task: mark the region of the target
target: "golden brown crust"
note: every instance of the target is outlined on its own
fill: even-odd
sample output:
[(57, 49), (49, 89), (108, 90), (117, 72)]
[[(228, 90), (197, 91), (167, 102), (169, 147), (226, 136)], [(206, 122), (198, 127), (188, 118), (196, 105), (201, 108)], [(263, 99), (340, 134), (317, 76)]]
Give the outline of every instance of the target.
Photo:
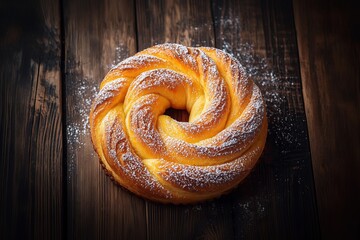
[[(90, 115), (91, 136), (94, 147), (106, 172), (119, 184), (134, 193), (151, 200), (167, 203), (190, 203), (202, 201), (220, 196), (238, 185), (250, 172), (259, 158), (264, 147), (267, 133), (267, 122), (264, 103), (259, 89), (251, 80), (247, 78), (243, 69), (236, 59), (221, 51), (213, 48), (191, 48), (176, 44), (162, 44), (147, 49), (121, 62), (106, 75), (100, 87), (100, 91), (94, 100)], [(186, 109), (190, 113), (189, 122), (179, 122), (163, 114), (168, 107)]]

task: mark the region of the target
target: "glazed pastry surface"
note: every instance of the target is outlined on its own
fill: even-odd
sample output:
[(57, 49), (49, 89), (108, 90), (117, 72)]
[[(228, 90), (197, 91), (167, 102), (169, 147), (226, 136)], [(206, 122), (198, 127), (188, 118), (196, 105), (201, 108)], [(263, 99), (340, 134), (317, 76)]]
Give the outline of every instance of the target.
[[(264, 100), (258, 87), (246, 75), (245, 71), (237, 60), (223, 51), (213, 48), (202, 47), (196, 48), (173, 44), (161, 44), (144, 50), (131, 57), (126, 59), (110, 70), (101, 83), (99, 92), (93, 102), (90, 114), (90, 124), (92, 141), (101, 163), (109, 175), (119, 184), (137, 195), (152, 200), (165, 203), (193, 203), (217, 197), (237, 186), (250, 172), (258, 161), (265, 144), (267, 133), (267, 123)], [(179, 122), (164, 114), (167, 108), (186, 109), (189, 113), (189, 122)]]

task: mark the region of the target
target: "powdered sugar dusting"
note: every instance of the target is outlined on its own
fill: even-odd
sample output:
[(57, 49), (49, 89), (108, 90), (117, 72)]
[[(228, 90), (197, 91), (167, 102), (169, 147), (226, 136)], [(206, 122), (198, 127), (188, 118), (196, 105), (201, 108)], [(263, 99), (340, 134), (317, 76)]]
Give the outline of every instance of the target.
[(243, 172), (249, 170), (245, 168), (245, 162), (251, 160), (259, 149), (255, 149), (238, 158), (231, 162), (220, 165), (210, 166), (192, 166), (167, 162), (161, 159), (161, 164), (159, 168), (165, 180), (180, 188), (188, 191), (200, 193), (203, 192), (208, 193), (212, 191), (216, 192), (217, 191), (229, 184), (230, 186), (233, 181), (240, 180), (239, 178), (244, 177)]
[(94, 101), (94, 106), (93, 104), (94, 109), (98, 107), (98, 106), (102, 104), (106, 104), (106, 101), (112, 101), (109, 99), (113, 98), (119, 94), (119, 91), (127, 85), (127, 79), (119, 78), (121, 79), (117, 79), (107, 84), (97, 95)]
[(155, 46), (155, 48), (158, 47), (160, 47), (161, 51), (168, 50), (177, 58), (192, 70), (197, 71), (197, 63), (195, 59), (191, 53), (190, 55), (189, 49), (186, 47), (179, 44), (170, 44), (166, 43), (164, 44), (163, 44)]
[(112, 63), (112, 64), (108, 66), (110, 69), (116, 67), (118, 63), (119, 63), (123, 60), (124, 56), (128, 56), (130, 55), (129, 48), (124, 44), (126, 43), (120, 43), (115, 49), (115, 58)]
[(73, 82), (68, 88), (71, 93), (68, 93), (68, 95), (72, 96), (68, 98), (72, 104), (68, 111), (66, 123), (66, 134), (68, 154), (67, 157), (67, 167), (69, 182), (75, 167), (75, 154), (81, 149), (91, 143), (89, 140), (90, 138), (89, 118), (89, 114), (92, 102), (97, 91), (97, 87), (90, 85), (88, 79), (83, 78)]
[[(172, 186), (169, 190), (177, 186), (180, 191), (192, 192), (197, 196), (206, 196), (205, 192), (210, 190), (220, 194), (239, 182), (247, 173), (256, 161), (263, 146), (266, 133), (263, 129), (264, 106), (259, 89), (251, 84), (247, 84), (246, 78), (238, 77), (242, 73), (242, 69), (236, 66), (237, 60), (232, 61), (231, 71), (234, 75), (234, 86), (251, 94), (251, 99), (246, 102), (246, 107), (240, 111), (235, 108), (232, 116), (236, 116), (237, 120), (226, 126), (228, 116), (232, 110), (228, 83), (223, 79), (224, 73), (220, 74), (214, 61), (228, 61), (221, 57), (208, 57), (201, 49), (189, 48), (175, 44), (163, 44), (143, 51), (134, 56), (124, 60), (114, 67), (105, 78), (101, 90), (94, 103), (92, 117), (97, 119), (97, 112), (104, 110), (108, 112), (104, 119), (98, 119), (93, 127), (105, 128), (104, 134), (106, 140), (102, 148), (105, 154), (100, 154), (103, 161), (118, 169), (119, 173), (112, 172), (125, 181), (124, 174), (137, 184), (142, 179), (140, 185), (128, 188), (140, 193), (147, 189), (153, 190), (153, 184), (157, 177), (162, 176), (164, 182), (169, 182)], [(157, 119), (171, 103), (175, 104), (170, 92), (181, 89), (180, 93), (192, 97), (189, 93), (193, 93), (192, 87), (199, 84), (203, 89), (203, 111), (190, 123), (178, 123), (185, 133), (195, 139), (194, 143), (189, 143), (174, 136), (161, 135), (157, 127)], [(123, 91), (128, 91), (124, 100), (116, 97)], [(115, 100), (123, 102), (123, 106), (115, 107)], [(143, 159), (148, 164), (152, 163), (147, 170), (143, 164)], [(189, 75), (183, 68), (194, 71)], [(178, 105), (183, 107), (188, 106), (185, 102)], [(168, 66), (171, 70), (161, 69)], [(140, 175), (147, 176), (145, 181)], [(122, 125), (122, 121), (126, 121), (126, 126)], [(179, 195), (175, 194), (176, 198), (183, 198)], [(257, 137), (261, 141), (254, 142)], [(153, 175), (148, 175), (148, 169)], [(198, 139), (196, 134), (203, 137)], [(175, 61), (168, 61), (171, 57)], [(125, 92), (120, 94), (125, 97)], [(192, 80), (197, 81), (193, 85)], [(98, 124), (99, 121), (105, 124)]]
[[(249, 43), (242, 43), (239, 47), (235, 48), (229, 43), (222, 38), (222, 50), (229, 53), (239, 60), (245, 70), (247, 75), (252, 78), (257, 85), (262, 89), (263, 96), (267, 107), (267, 115), (270, 123), (269, 126), (269, 134), (273, 136), (275, 144), (279, 145), (282, 150), (281, 154), (286, 154), (301, 146), (304, 142), (303, 136), (307, 137), (298, 125), (299, 120), (295, 114), (289, 114), (283, 111), (288, 108), (289, 101), (293, 101), (289, 95), (290, 92), (294, 92), (294, 88), (300, 88), (300, 85), (296, 83), (296, 79), (283, 79), (274, 69), (271, 65), (271, 60), (265, 58), (261, 56), (254, 54), (254, 46)], [(302, 101), (296, 99), (297, 103), (301, 103)], [(298, 137), (299, 135), (303, 137), (300, 140)], [(302, 119), (302, 120), (305, 125), (305, 119)], [(297, 90), (301, 92), (301, 88)]]
[(75, 98), (76, 104), (72, 105), (73, 107), (72, 111), (73, 117), (81, 121), (71, 124), (67, 123), (67, 135), (69, 143), (75, 143), (81, 147), (84, 143), (79, 139), (83, 136), (87, 135), (89, 132), (89, 119), (88, 117), (93, 99), (98, 89), (94, 86), (89, 86), (88, 82), (85, 78), (81, 80), (76, 82), (80, 85), (72, 89), (76, 89)]
[[(155, 69), (157, 70), (152, 70), (144, 72), (138, 76), (136, 80), (133, 83), (132, 89), (139, 91), (145, 90), (151, 88), (160, 86), (166, 88), (165, 90), (173, 90), (180, 86), (185, 87), (187, 84), (190, 88), (193, 85), (191, 81), (185, 76), (172, 70), (164, 69)], [(129, 94), (131, 97), (132, 95), (130, 92)]]
[[(192, 164), (197, 165), (210, 165), (217, 164), (231, 160), (236, 157), (240, 156), (242, 152), (252, 145), (261, 128), (265, 109), (261, 101), (261, 95), (258, 88), (254, 87), (253, 95), (247, 107), (243, 113), (243, 117), (238, 119), (231, 125), (213, 137), (199, 142), (195, 144), (188, 143), (179, 139), (171, 137), (166, 137), (164, 140), (170, 152), (178, 157), (176, 161), (184, 163), (189, 159), (200, 159)], [(182, 149), (187, 149), (187, 151), (183, 151)], [(206, 161), (201, 159), (203, 158), (207, 159)]]
[(132, 182), (131, 186), (128, 186), (129, 190), (135, 190), (140, 193), (144, 194), (144, 191), (151, 195), (152, 194), (156, 193), (165, 198), (169, 198), (172, 194), (168, 191), (152, 177), (148, 170), (144, 166), (141, 159), (134, 153), (127, 136), (124, 131), (122, 120), (110, 114), (106, 116), (104, 120), (105, 124), (105, 137), (106, 141), (104, 146), (102, 146), (103, 151), (108, 154), (109, 158), (106, 160), (110, 166), (117, 168), (116, 175), (125, 179)]
[(156, 95), (152, 94), (146, 98), (144, 96), (135, 102), (129, 114), (130, 123), (130, 127), (129, 131), (132, 131), (136, 137), (136, 139), (131, 139), (135, 145), (141, 145), (141, 141), (145, 146), (143, 147), (151, 149), (151, 152), (154, 153), (154, 156), (148, 156), (148, 158), (153, 158), (166, 151), (164, 144), (160, 135), (156, 128), (156, 116), (154, 113), (154, 107), (156, 104), (157, 99)]
[[(144, 54), (140, 54), (142, 55), (136, 55), (128, 58), (124, 60), (118, 64), (110, 70), (110, 74), (113, 71), (120, 71), (122, 77), (136, 77), (137, 73), (141, 70), (150, 66), (154, 68), (160, 66), (160, 65), (166, 63), (162, 59), (155, 56)], [(132, 70), (136, 70), (137, 71), (132, 71)]]
[[(196, 138), (199, 141), (207, 137), (211, 137), (217, 134), (214, 130), (220, 128), (217, 126), (225, 125), (229, 112), (230, 102), (228, 90), (226, 84), (223, 79), (222, 79), (214, 61), (207, 56), (203, 51), (193, 48), (192, 52), (196, 54), (199, 68), (202, 77), (198, 80), (204, 89), (204, 94), (207, 102), (206, 109), (192, 122), (182, 122), (178, 124), (188, 136)], [(210, 135), (210, 130), (214, 133)]]
[(267, 113), (270, 118), (275, 114), (278, 114), (279, 109), (281, 104), (285, 101), (285, 97), (280, 95), (277, 88), (279, 79), (277, 75), (271, 67), (267, 59), (253, 54), (254, 50), (252, 45), (248, 43), (241, 44), (239, 48), (233, 49), (230, 43), (229, 43), (224, 40), (222, 44), (222, 50), (234, 56), (240, 63), (244, 67), (246, 75), (254, 80), (257, 85), (261, 88), (265, 88), (263, 92), (263, 96), (267, 104)]

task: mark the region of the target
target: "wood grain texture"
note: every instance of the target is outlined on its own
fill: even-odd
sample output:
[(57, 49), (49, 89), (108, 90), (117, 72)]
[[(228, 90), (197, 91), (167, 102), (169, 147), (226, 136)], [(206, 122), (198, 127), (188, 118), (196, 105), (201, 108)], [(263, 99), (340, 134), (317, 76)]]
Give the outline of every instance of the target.
[(9, 1), (0, 5), (0, 77), (0, 93), (1, 97), (0, 112), (0, 135), (1, 139), (0, 150), (0, 239), (62, 239), (62, 233), (62, 133), (61, 110), (60, 57), (60, 22), (59, 7), (56, 1), (38, 1), (14, 3)]
[(293, 26), (292, 4), (281, 1), (213, 1), (213, 10), (215, 25), (216, 47), (231, 53), (240, 60), (263, 92), (267, 107), (267, 114), (269, 122), (269, 130), (265, 151), (257, 168), (239, 188), (237, 194), (231, 202), (234, 207), (232, 212), (235, 217), (233, 221), (235, 238), (248, 239), (310, 239), (319, 238), (319, 229), (314, 188), (308, 142), (306, 121), (301, 89), (301, 84), (295, 32)]
[[(2, 1), (0, 7), (0, 239), (319, 239), (358, 239), (360, 235), (359, 207), (360, 197), (360, 125), (360, 54), (357, 9), (347, 2), (295, 0), (293, 6), (291, 1), (269, 0), (225, 0), (192, 1), (170, 0), (105, 1), (87, 0), (70, 1), (29, 0), (20, 2)], [(92, 147), (88, 125), (90, 105), (102, 79), (113, 65), (147, 47), (164, 42), (175, 42), (191, 46), (215, 46), (232, 54), (240, 60), (264, 93), (269, 121), (269, 133), (265, 151), (259, 163), (246, 180), (235, 190), (221, 198), (200, 204), (180, 206), (158, 204), (141, 199), (114, 184), (105, 174)], [(186, 113), (176, 110), (170, 110), (166, 113), (184, 122), (187, 118)]]
[(309, 128), (309, 132), (316, 190), (322, 234), (324, 239), (358, 239), (360, 235), (360, 222), (359, 218), (360, 208), (360, 124), (360, 57), (359, 31), (360, 22), (358, 16), (358, 9), (345, 1), (294, 1), (294, 8), (302, 76), (304, 97)]
[(136, 50), (136, 43), (134, 6), (131, 1), (64, 1), (65, 59), (66, 113), (67, 137), (67, 239), (146, 239), (146, 230), (145, 205), (143, 200), (136, 197), (114, 184), (105, 174), (93, 149), (89, 132), (88, 119), (91, 103), (103, 78), (113, 65), (129, 56), (134, 54)]
[(168, 1), (154, 0), (138, 0), (136, 3), (136, 10), (138, 37), (138, 51), (154, 45), (166, 42), (174, 42), (189, 46), (214, 46), (214, 39), (213, 24), (211, 16), (211, 8), (210, 1), (180, 1), (172, 0)]

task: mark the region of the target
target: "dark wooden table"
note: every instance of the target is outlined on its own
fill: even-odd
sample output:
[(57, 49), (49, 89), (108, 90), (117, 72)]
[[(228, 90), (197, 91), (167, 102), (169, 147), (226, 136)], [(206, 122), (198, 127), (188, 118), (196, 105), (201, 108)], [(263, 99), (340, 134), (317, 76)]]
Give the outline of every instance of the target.
[[(111, 1), (33, 0), (20, 2), (8, 0), (0, 2), (0, 138), (0, 239), (320, 239), (360, 239), (360, 75), (359, 20), (355, 6), (345, 2), (304, 0), (286, 1), (267, 0), (221, 1), (156, 1)], [(269, 133), (265, 151), (258, 165), (247, 179), (233, 192), (216, 200), (194, 205), (175, 206), (159, 204), (143, 200), (115, 185), (104, 173), (93, 150), (89, 135), (88, 120), (89, 107), (103, 77), (113, 65), (142, 49), (162, 42), (175, 42), (193, 46), (213, 46), (231, 53), (243, 63), (248, 72), (259, 85), (266, 99), (269, 122)]]

